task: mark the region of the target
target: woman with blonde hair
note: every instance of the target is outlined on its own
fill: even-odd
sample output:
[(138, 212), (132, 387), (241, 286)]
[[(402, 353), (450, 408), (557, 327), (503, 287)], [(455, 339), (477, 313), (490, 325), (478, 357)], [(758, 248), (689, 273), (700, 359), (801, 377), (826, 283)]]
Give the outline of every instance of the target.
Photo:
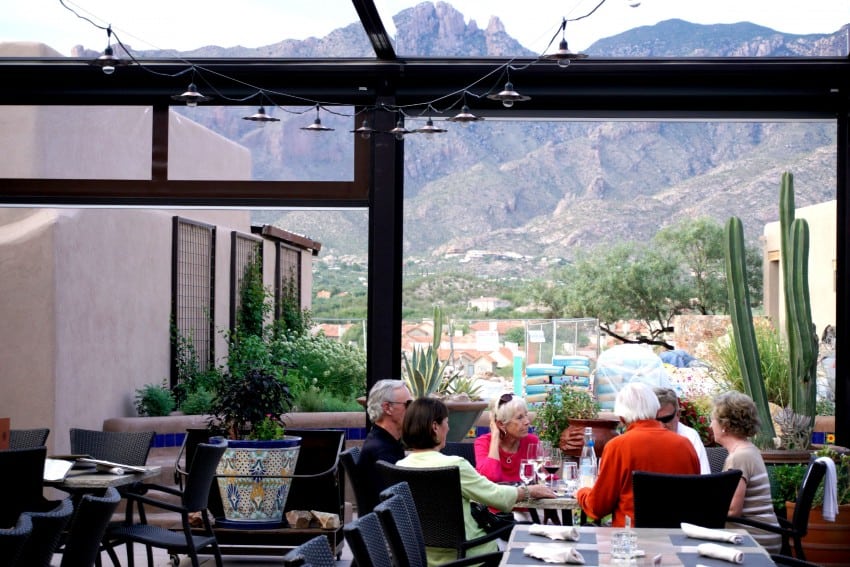
[(527, 449), (529, 445), (539, 443), (538, 436), (529, 432), (530, 420), (525, 399), (510, 393), (506, 393), (490, 402), (490, 432), (480, 436), (474, 442), (475, 447), (476, 471), (495, 482), (520, 482), (519, 470), (521, 460), (527, 458)]

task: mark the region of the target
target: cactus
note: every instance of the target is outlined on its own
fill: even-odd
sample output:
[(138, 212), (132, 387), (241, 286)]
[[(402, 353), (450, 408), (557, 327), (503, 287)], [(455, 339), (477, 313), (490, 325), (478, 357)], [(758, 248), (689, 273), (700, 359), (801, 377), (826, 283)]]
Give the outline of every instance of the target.
[(809, 417), (810, 425), (813, 425), (816, 401), (816, 369), (818, 349), (817, 339), (812, 322), (808, 278), (809, 229), (805, 219), (795, 219), (793, 175), (786, 171), (782, 178), (780, 197), (780, 216), (781, 250), (786, 319), (786, 335), (789, 347), (790, 365), (790, 394), (791, 408), (795, 413)]
[(746, 392), (753, 400), (758, 411), (760, 422), (760, 430), (755, 439), (757, 446), (768, 447), (774, 434), (763, 378), (751, 311), (747, 282), (743, 228), (741, 220), (732, 216), (727, 222), (724, 233), (726, 274), (730, 313), (735, 344), (744, 385)]

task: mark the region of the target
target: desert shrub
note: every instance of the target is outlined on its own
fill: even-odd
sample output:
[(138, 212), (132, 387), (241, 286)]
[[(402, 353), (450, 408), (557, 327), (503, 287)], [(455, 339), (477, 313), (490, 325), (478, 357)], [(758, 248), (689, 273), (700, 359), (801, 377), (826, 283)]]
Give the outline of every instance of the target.
[(136, 390), (135, 397), (135, 408), (140, 416), (165, 416), (170, 414), (175, 408), (175, 400), (170, 390), (167, 386), (160, 384), (148, 384)]

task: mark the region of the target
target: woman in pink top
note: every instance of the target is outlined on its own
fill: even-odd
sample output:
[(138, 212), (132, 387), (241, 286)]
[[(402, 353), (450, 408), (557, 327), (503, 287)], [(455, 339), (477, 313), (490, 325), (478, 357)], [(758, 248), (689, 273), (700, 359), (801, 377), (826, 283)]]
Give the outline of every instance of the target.
[(540, 442), (536, 435), (529, 433), (530, 420), (526, 403), (522, 397), (507, 393), (492, 401), (490, 405), (490, 432), (479, 437), (474, 442), (475, 448), (476, 468), (479, 473), (494, 482), (520, 482), (519, 469), (521, 460), (526, 458), (528, 445)]

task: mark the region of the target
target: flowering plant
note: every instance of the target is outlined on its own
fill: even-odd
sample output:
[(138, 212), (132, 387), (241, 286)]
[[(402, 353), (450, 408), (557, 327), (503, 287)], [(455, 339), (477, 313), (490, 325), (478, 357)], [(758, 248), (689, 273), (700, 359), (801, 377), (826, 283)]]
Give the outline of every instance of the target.
[(284, 438), (285, 428), (280, 418), (271, 414), (267, 414), (262, 420), (252, 426), (248, 439), (255, 440), (272, 440)]
[(695, 401), (680, 396), (679, 403), (679, 422), (696, 430), (705, 446), (711, 446), (715, 444), (713, 433), (709, 427), (710, 421), (709, 411)]

